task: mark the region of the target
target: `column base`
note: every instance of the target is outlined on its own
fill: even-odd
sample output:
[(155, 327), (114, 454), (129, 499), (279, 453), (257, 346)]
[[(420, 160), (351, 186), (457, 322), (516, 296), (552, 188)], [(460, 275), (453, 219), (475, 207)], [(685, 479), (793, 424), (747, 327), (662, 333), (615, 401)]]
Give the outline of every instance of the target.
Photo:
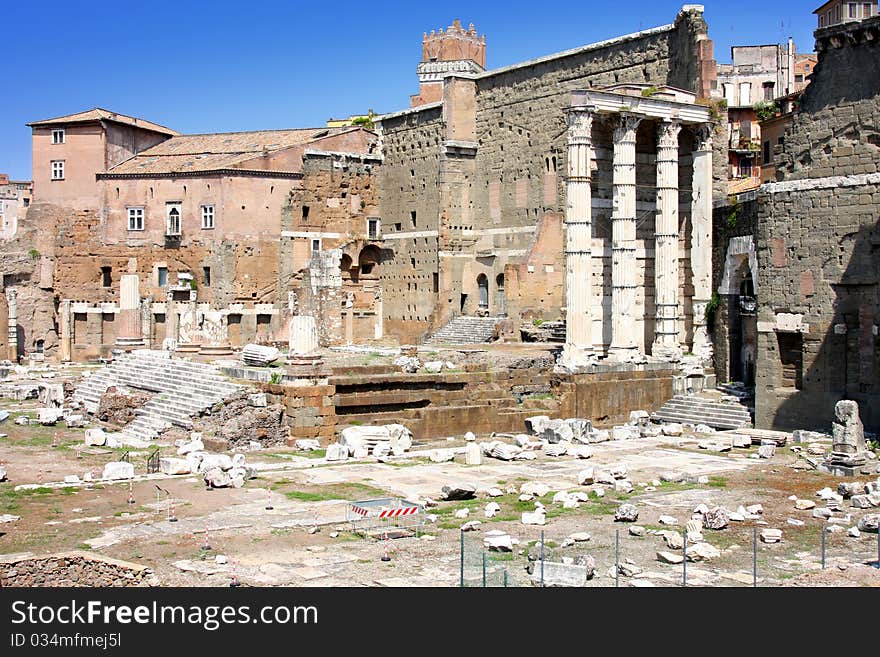
[(671, 345), (667, 345), (655, 343), (652, 348), (652, 357), (671, 362), (676, 362), (681, 360), (683, 353), (679, 344)]
[(144, 348), (145, 343), (142, 337), (117, 337), (115, 343), (115, 347), (123, 349)]
[(714, 354), (713, 344), (709, 338), (707, 330), (705, 326), (696, 326), (694, 329), (694, 335), (692, 347), (692, 353), (697, 356), (703, 361), (708, 363), (712, 361)]
[(179, 343), (176, 348), (176, 351), (182, 353), (198, 353), (201, 349), (201, 343), (189, 343), (181, 344)]
[(568, 371), (572, 372), (582, 368), (587, 368), (597, 363), (597, 355), (592, 347), (584, 347), (575, 345), (571, 343), (566, 343), (558, 360), (558, 366)]
[(224, 356), (234, 354), (231, 344), (216, 345), (202, 345), (199, 352), (200, 354), (210, 356)]
[(637, 347), (632, 347), (624, 348), (611, 346), (608, 351), (608, 360), (612, 362), (625, 363), (642, 363), (647, 362), (646, 356), (640, 352)]

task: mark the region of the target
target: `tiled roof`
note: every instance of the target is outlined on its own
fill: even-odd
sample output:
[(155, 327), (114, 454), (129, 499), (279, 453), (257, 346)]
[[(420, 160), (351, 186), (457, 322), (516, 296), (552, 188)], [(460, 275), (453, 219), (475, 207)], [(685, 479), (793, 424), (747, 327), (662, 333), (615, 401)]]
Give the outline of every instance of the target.
[(146, 150), (108, 170), (109, 174), (141, 174), (180, 173), (235, 168), (244, 162), (266, 154), (270, 154), (295, 146), (306, 144), (319, 138), (337, 134), (352, 129), (351, 127), (337, 128), (316, 128), (188, 135), (176, 136)]
[(138, 127), (173, 136), (179, 133), (161, 125), (142, 119), (121, 114), (100, 108), (95, 108), (90, 110), (59, 117), (33, 122), (26, 124), (30, 126), (64, 124), (105, 120)]

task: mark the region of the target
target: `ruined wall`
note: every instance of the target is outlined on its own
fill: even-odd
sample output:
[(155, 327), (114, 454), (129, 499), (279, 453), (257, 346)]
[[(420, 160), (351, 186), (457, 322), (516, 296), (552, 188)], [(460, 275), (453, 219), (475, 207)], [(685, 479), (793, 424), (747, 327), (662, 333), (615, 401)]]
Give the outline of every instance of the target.
[(82, 551), (73, 551), (45, 556), (11, 555), (0, 559), (0, 586), (7, 587), (103, 587), (158, 586), (160, 583), (151, 570), (144, 566)]
[(880, 70), (876, 65), (880, 51), (880, 17), (816, 31), (819, 62), (779, 152), (777, 172), (780, 181), (763, 186), (758, 197), (758, 261), (759, 265), (758, 376), (756, 391), (756, 421), (759, 426), (828, 430), (836, 400), (856, 399), (866, 430), (880, 430), (880, 364), (877, 357), (880, 316), (880, 173)]
[(438, 270), (439, 172), (440, 145), (444, 128), (439, 107), (431, 107), (382, 120), (383, 160), (379, 175), (379, 199), (385, 245), (394, 251), (393, 259), (383, 265), (382, 279), (386, 332), (397, 337), (403, 343), (413, 341), (427, 330), (434, 309), (437, 290), (434, 285)]
[[(444, 83), (442, 125), (437, 126), (434, 141), (414, 132), (435, 110), (382, 120), (386, 175), (381, 204), (383, 213), (406, 219), (401, 206), (412, 205), (418, 183), (429, 184), (434, 171), (418, 172), (408, 162), (423, 165), (435, 158), (440, 166), (440, 248), (438, 305), (396, 301), (385, 309), (416, 322), (411, 332), (434, 329), (458, 313), (477, 313), (479, 295), (478, 278), (484, 275), (490, 280), (489, 315), (505, 312), (497, 285), (509, 265), (516, 267), (541, 255), (534, 252), (537, 227), (549, 213), (561, 217), (565, 208), (564, 183), (566, 141), (564, 110), (574, 89), (598, 88), (625, 82), (673, 85), (708, 95), (715, 72), (711, 44), (700, 12), (683, 12), (673, 25), (477, 75), (471, 130), (476, 149), (470, 167), (461, 162), (468, 138), (450, 134), (450, 122), (469, 112), (463, 81), (448, 77)], [(607, 169), (607, 179), (595, 182), (594, 217), (610, 226), (610, 127), (596, 152), (598, 165)], [(656, 141), (647, 123), (640, 131), (640, 184), (653, 185)], [(421, 247), (430, 246), (431, 235), (420, 235), (425, 242), (404, 240), (397, 254), (400, 275), (404, 275), (408, 251), (413, 249), (412, 260), (421, 261)], [(690, 189), (689, 136), (682, 134), (681, 188)], [(647, 190), (641, 190), (639, 214), (654, 211), (656, 197)], [(543, 314), (558, 318), (562, 304), (561, 290), (552, 290), (553, 306), (541, 310)], [(726, 180), (724, 143), (717, 146), (716, 178)], [(398, 281), (394, 295), (398, 297), (405, 281), (407, 293), (423, 285), (425, 277)], [(682, 213), (689, 212), (690, 194), (682, 194)], [(643, 245), (643, 261), (652, 258), (652, 248)], [(643, 271), (646, 281), (654, 277), (649, 263)], [(685, 238), (690, 222), (683, 216), (682, 234)], [(689, 287), (689, 274), (683, 274), (682, 289)], [(683, 337), (688, 333), (690, 322), (682, 322)], [(682, 259), (688, 259), (687, 245), (683, 242)], [(648, 335), (653, 324), (646, 321), (644, 333)], [(653, 303), (648, 297), (642, 301), (648, 309)]]

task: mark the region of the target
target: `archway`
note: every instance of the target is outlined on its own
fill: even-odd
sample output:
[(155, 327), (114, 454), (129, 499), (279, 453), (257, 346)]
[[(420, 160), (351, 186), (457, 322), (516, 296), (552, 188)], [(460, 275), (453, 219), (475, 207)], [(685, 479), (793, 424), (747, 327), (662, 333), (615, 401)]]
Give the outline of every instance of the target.
[(479, 311), (487, 311), (489, 306), (489, 300), (488, 279), (485, 274), (481, 274), (477, 277), (477, 281), (479, 292)]
[(506, 306), (505, 287), (504, 274), (503, 273), (496, 275), (496, 288), (498, 311), (498, 315), (506, 316)]

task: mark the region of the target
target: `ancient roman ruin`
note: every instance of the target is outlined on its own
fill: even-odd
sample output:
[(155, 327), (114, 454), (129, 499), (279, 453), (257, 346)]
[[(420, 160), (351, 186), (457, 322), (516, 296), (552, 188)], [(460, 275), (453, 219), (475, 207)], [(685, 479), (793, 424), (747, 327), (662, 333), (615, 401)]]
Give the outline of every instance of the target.
[(776, 179), (744, 194), (730, 194), (728, 110), (703, 5), (684, 5), (670, 23), (499, 68), (486, 68), (492, 39), (459, 22), (423, 35), (418, 90), (399, 109), (314, 128), (188, 135), (141, 118), (98, 108), (31, 122), (34, 185), (3, 196), (23, 200), (1, 235), (0, 358), (0, 584), (7, 585), (423, 585), (654, 586), (825, 583), (826, 562), (855, 583), (871, 582), (880, 503), (877, 454), (878, 214), (880, 207), (880, 18), (874, 13), (817, 29), (815, 67), (772, 158)]

